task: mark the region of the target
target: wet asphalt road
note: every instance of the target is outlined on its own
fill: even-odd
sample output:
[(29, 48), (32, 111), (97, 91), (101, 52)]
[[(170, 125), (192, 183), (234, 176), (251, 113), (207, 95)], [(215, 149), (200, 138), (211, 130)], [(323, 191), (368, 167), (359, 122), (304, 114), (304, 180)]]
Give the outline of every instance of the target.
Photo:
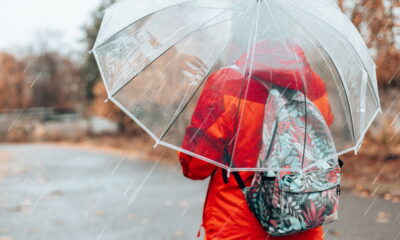
[[(141, 161), (137, 159), (87, 150), (50, 145), (0, 145), (0, 240), (62, 240), (66, 239), (83, 240), (154, 240), (195, 239), (201, 220), (203, 201), (206, 192), (207, 182), (193, 182), (181, 177), (179, 165)], [(360, 198), (348, 193), (342, 193), (340, 221), (326, 227), (327, 240), (362, 240), (366, 239), (387, 240), (400, 240), (400, 204), (396, 204), (377, 198)]]

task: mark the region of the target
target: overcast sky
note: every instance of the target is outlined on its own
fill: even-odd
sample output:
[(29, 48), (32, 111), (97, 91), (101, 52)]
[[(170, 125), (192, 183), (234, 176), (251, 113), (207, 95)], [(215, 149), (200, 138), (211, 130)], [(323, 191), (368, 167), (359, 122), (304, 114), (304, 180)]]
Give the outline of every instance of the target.
[(70, 47), (78, 50), (80, 46), (78, 41), (82, 35), (80, 28), (90, 20), (90, 13), (100, 4), (101, 0), (0, 0), (0, 49), (3, 50), (13, 51), (25, 46), (37, 38), (38, 35), (44, 35), (48, 32), (58, 32), (60, 36), (60, 43), (65, 47)]

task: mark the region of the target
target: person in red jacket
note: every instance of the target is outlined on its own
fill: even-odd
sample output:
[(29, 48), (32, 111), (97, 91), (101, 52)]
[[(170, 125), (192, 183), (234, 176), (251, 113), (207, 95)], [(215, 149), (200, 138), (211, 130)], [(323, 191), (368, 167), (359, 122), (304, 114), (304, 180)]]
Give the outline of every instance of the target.
[[(265, 41), (256, 44), (252, 52), (245, 54), (237, 60), (234, 66), (224, 68), (212, 74), (206, 81), (205, 86), (198, 101), (190, 124), (187, 128), (182, 148), (225, 165), (224, 156), (226, 152), (232, 153), (234, 147), (235, 156), (233, 162), (235, 167), (256, 167), (261, 144), (261, 136), (265, 104), (268, 97), (268, 91), (264, 85), (269, 83), (305, 92), (308, 98), (317, 106), (329, 125), (333, 122), (326, 89), (322, 80), (312, 69), (306, 58), (302, 49), (291, 42)], [(178, 153), (184, 174), (188, 178), (195, 180), (203, 180), (211, 176), (203, 214), (203, 224), (206, 233), (205, 240), (272, 240), (276, 239), (317, 240), (323, 239), (323, 231), (321, 227), (293, 235), (278, 238), (270, 236), (264, 229), (249, 209), (246, 200), (233, 176), (227, 177), (222, 168), (184, 153)], [(246, 185), (250, 187), (254, 172), (247, 171), (240, 174)], [(240, 128), (235, 125), (240, 115)], [(251, 64), (247, 64), (249, 58), (254, 59)]]

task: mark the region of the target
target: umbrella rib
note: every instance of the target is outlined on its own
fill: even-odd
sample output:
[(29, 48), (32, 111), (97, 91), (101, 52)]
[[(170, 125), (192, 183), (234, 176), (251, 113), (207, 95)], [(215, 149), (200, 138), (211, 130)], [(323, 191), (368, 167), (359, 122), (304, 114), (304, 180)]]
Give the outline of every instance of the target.
[[(179, 3), (166, 7), (154, 12), (152, 12), (140, 18), (124, 27), (114, 34), (103, 41), (103, 43), (95, 47), (95, 49), (97, 49), (103, 47), (108, 44), (107, 42), (113, 37), (123, 31), (130, 27), (131, 25), (136, 23), (146, 18), (147, 17), (152, 15), (158, 12), (171, 8), (183, 5), (194, 2), (198, 1), (200, 0), (187, 0), (189, 1)], [(117, 4), (116, 2), (115, 4)], [(96, 45), (96, 43), (94, 44)]]
[[(104, 47), (109, 44), (108, 41), (114, 36), (125, 30), (131, 26), (131, 25), (136, 23), (152, 15), (161, 11), (167, 10), (167, 9), (195, 2), (200, 0), (190, 0), (192, 1), (188, 1), (180, 3), (173, 5), (167, 7), (151, 13), (144, 16), (132, 23), (123, 28), (105, 40), (104, 41), (103, 43), (95, 47), (95, 49), (103, 48)], [(204, 9), (224, 10), (234, 10), (235, 7), (241, 4), (239, 3), (230, 8), (225, 8), (205, 7), (195, 7), (187, 6), (187, 8)], [(93, 50), (89, 51), (91, 52), (95, 51)]]
[[(305, 77), (303, 72), (301, 75), (301, 80), (303, 85), (304, 97), (304, 103), (305, 101), (304, 107), (304, 111), (305, 117), (304, 115), (305, 120), (304, 135), (303, 145), (302, 164), (301, 166), (303, 169), (305, 157), (306, 153), (307, 133), (308, 120), (307, 101), (307, 85), (305, 81)], [(276, 22), (276, 18), (271, 9), (269, 5), (266, 5), (268, 4), (264, 2), (264, 4), (269, 10), (270, 14)], [(294, 50), (294, 53), (294, 58), (295, 56), (297, 62), (299, 61), (298, 56)], [(292, 47), (294, 49), (294, 47), (293, 43), (289, 42), (288, 45), (289, 43)], [(276, 5), (279, 9), (283, 10), (277, 4), (273, 4)], [(287, 48), (288, 52), (289, 53), (290, 53), (289, 49), (287, 47), (285, 43), (285, 47)]]
[[(339, 76), (341, 84), (342, 84), (345, 94), (347, 101), (346, 100), (349, 109), (350, 115), (350, 119), (352, 127), (351, 131), (353, 139), (354, 145), (357, 142), (355, 138), (354, 125), (353, 115), (350, 103), (350, 99), (348, 95), (348, 91), (347, 88), (344, 83), (342, 74), (340, 72), (337, 67), (335, 63), (328, 53), (326, 55), (333, 64), (334, 67)], [(318, 43), (319, 43), (319, 45), (323, 46), (314, 36), (315, 35), (311, 33), (307, 34), (309, 32), (304, 29), (300, 24), (296, 25), (305, 33), (305, 35), (314, 41)], [(282, 10), (286, 15), (294, 21), (295, 20), (292, 16), (279, 6), (277, 4), (275, 5)], [(312, 38), (309, 36), (313, 36), (314, 37)], [(321, 56), (324, 56), (322, 53)]]
[[(158, 57), (157, 57), (150, 62), (139, 72), (130, 78), (130, 80), (129, 80), (119, 88), (112, 93), (109, 97), (109, 98), (113, 97), (119, 92), (135, 78), (140, 74), (142, 73), (150, 66), (167, 52), (174, 47), (179, 43), (184, 40), (188, 37), (194, 33), (200, 31), (198, 30), (203, 30), (207, 28), (202, 27), (211, 21), (227, 12), (228, 10), (227, 10), (220, 13), (216, 16), (214, 16), (210, 19), (209, 19), (198, 27), (197, 29), (188, 33), (180, 39), (180, 40), (173, 44), (169, 47), (161, 52)], [(212, 25), (208, 27), (211, 27), (216, 25)], [(243, 1), (245, 0), (241, 0)]]
[[(104, 74), (103, 67), (99, 64), (98, 63), (99, 67), (99, 70), (101, 77), (102, 80), (106, 90), (107, 96), (110, 96), (110, 91), (104, 76), (105, 76)], [(99, 63), (100, 63), (97, 53), (94, 50), (93, 54), (96, 62)]]
[(229, 7), (225, 8), (219, 7), (214, 7), (198, 6), (194, 6), (189, 8), (204, 9), (208, 9), (221, 10), (225, 10), (227, 9), (232, 10), (232, 8), (227, 8)]
[[(308, 15), (313, 16), (321, 21), (325, 25), (329, 27), (339, 35), (343, 39), (348, 43), (355, 54), (354, 54), (357, 58), (359, 62), (361, 62), (362, 65), (364, 69), (362, 69), (368, 73), (368, 84), (370, 88), (374, 89), (374, 86), (372, 86), (372, 79), (366, 66), (364, 62), (358, 52), (354, 47), (352, 43), (349, 40), (349, 39), (344, 36), (339, 31), (324, 20), (302, 9), (298, 8), (301, 11)], [(380, 100), (375, 90), (372, 91), (375, 99), (375, 102), (378, 103), (379, 106), (378, 106), (380, 109)], [(347, 88), (345, 88), (346, 96), (348, 99)], [(357, 142), (359, 141), (355, 140), (355, 144), (357, 144)], [(335, 62), (332, 60), (331, 58), (332, 62)]]
[[(293, 8), (299, 10), (308, 15), (316, 18), (338, 34), (343, 39), (349, 44), (352, 49), (356, 54), (357, 58), (361, 63), (364, 69), (368, 74), (369, 75), (369, 79), (370, 85), (372, 80), (372, 79), (366, 66), (360, 55), (348, 38), (346, 37), (334, 27), (324, 20), (319, 17), (300, 8)], [(378, 97), (376, 91), (372, 91), (374, 94), (375, 100), (380, 106), (380, 102), (379, 95)], [(286, 13), (287, 14), (289, 15), (290, 14)]]
[[(215, 61), (214, 65), (210, 68), (202, 81), (195, 90), (192, 95), (186, 103), (182, 109), (179, 113), (171, 122), (168, 127), (163, 133), (159, 139), (160, 143), (161, 142), (163, 138), (179, 117), (186, 108), (191, 101), (194, 97), (200, 88), (200, 86), (202, 86), (205, 80), (208, 79), (208, 78), (211, 73), (211, 72), (217, 64), (217, 61)], [(222, 50), (217, 58), (218, 59), (220, 58), (225, 51), (230, 41), (229, 40)], [(237, 28), (238, 30), (242, 25), (243, 21), (242, 21)], [(247, 10), (244, 14), (243, 12), (243, 16), (246, 16), (247, 12)], [(241, 0), (244, 1), (246, 0)]]
[[(236, 113), (234, 129), (235, 132), (232, 138), (231, 142), (234, 141), (232, 152), (230, 158), (230, 169), (234, 168), (233, 160), (235, 156), (235, 151), (237, 144), (236, 138), (239, 133), (242, 117), (243, 119), (244, 109), (239, 120), (239, 114), (243, 97), (244, 86), (246, 81), (248, 82), (246, 88), (246, 92), (244, 98), (245, 99), (248, 93), (249, 83), (251, 79), (252, 70), (254, 61), (255, 54), (255, 50), (257, 38), (258, 32), (257, 34), (260, 18), (260, 3), (258, 0), (254, 7), (257, 11), (257, 13), (254, 24), (254, 32), (253, 36), (249, 36), (248, 44), (247, 49), (248, 56), (246, 60), (245, 68), (246, 70), (250, 63), (250, 69), (249, 76), (247, 76), (247, 70), (245, 72), (241, 86), (240, 95), (238, 102), (238, 105)], [(252, 48), (252, 53), (250, 56), (250, 48)]]
[[(96, 50), (103, 48), (109, 45), (110, 44), (120, 44), (118, 43), (126, 41), (126, 39), (119, 39), (121, 40), (117, 40), (110, 43), (105, 43), (102, 45), (96, 48)], [(219, 24), (223, 23), (230, 20), (231, 19), (227, 19), (225, 20), (224, 20), (220, 22), (215, 23), (215, 24), (200, 28), (200, 27), (197, 29), (188, 33), (189, 35), (197, 30), (200, 30), (212, 27)], [(187, 25), (184, 25), (185, 28), (188, 24), (185, 24)], [(184, 39), (186, 36), (185, 34)], [(162, 52), (161, 55), (163, 54)], [(218, 17), (217, 15), (216, 17)], [(170, 36), (169, 37), (170, 39)]]

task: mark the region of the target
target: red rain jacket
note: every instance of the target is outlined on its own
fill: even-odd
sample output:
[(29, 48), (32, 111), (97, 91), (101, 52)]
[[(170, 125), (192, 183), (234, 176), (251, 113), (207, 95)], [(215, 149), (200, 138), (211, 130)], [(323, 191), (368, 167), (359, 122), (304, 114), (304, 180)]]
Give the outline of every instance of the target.
[[(282, 86), (303, 91), (303, 86), (300, 75), (306, 76), (307, 80), (306, 92), (309, 99), (313, 101), (324, 116), (329, 125), (333, 120), (324, 83), (321, 79), (311, 68), (306, 59), (302, 50), (297, 46), (292, 46), (291, 50), (296, 52), (297, 57), (300, 56), (301, 62), (292, 60), (287, 56), (287, 51), (280, 45), (265, 41), (256, 45), (252, 73), (253, 78), (249, 80), (248, 92), (246, 96), (239, 97), (238, 93), (242, 87), (243, 75), (246, 65), (247, 55), (242, 56), (236, 63), (238, 69), (232, 68), (227, 68), (217, 71), (208, 78), (197, 105), (190, 125), (187, 129), (183, 145), (183, 149), (189, 149), (196, 153), (207, 152), (212, 159), (222, 159), (225, 139), (231, 139), (235, 121), (233, 115), (236, 115), (239, 100), (242, 101), (240, 111), (244, 111), (240, 129), (236, 138), (237, 143), (235, 147), (236, 159), (243, 159), (243, 166), (255, 165), (258, 158), (259, 148), (261, 140), (261, 131), (264, 114), (264, 109), (268, 94), (266, 88), (260, 83), (260, 79)], [(276, 238), (269, 236), (249, 209), (246, 201), (234, 177), (230, 176), (228, 184), (224, 182), (221, 168), (183, 153), (179, 153), (183, 174), (187, 177), (194, 180), (202, 180), (211, 176), (203, 214), (203, 225), (206, 230), (206, 240), (272, 240), (276, 239), (317, 240), (323, 239), (323, 232), (321, 227), (290, 236)], [(247, 186), (251, 185), (254, 172), (240, 172), (242, 178)], [(205, 125), (204, 120), (211, 106), (215, 109), (214, 113)], [(264, 56), (273, 56), (270, 60)], [(198, 134), (199, 131), (205, 134)]]

